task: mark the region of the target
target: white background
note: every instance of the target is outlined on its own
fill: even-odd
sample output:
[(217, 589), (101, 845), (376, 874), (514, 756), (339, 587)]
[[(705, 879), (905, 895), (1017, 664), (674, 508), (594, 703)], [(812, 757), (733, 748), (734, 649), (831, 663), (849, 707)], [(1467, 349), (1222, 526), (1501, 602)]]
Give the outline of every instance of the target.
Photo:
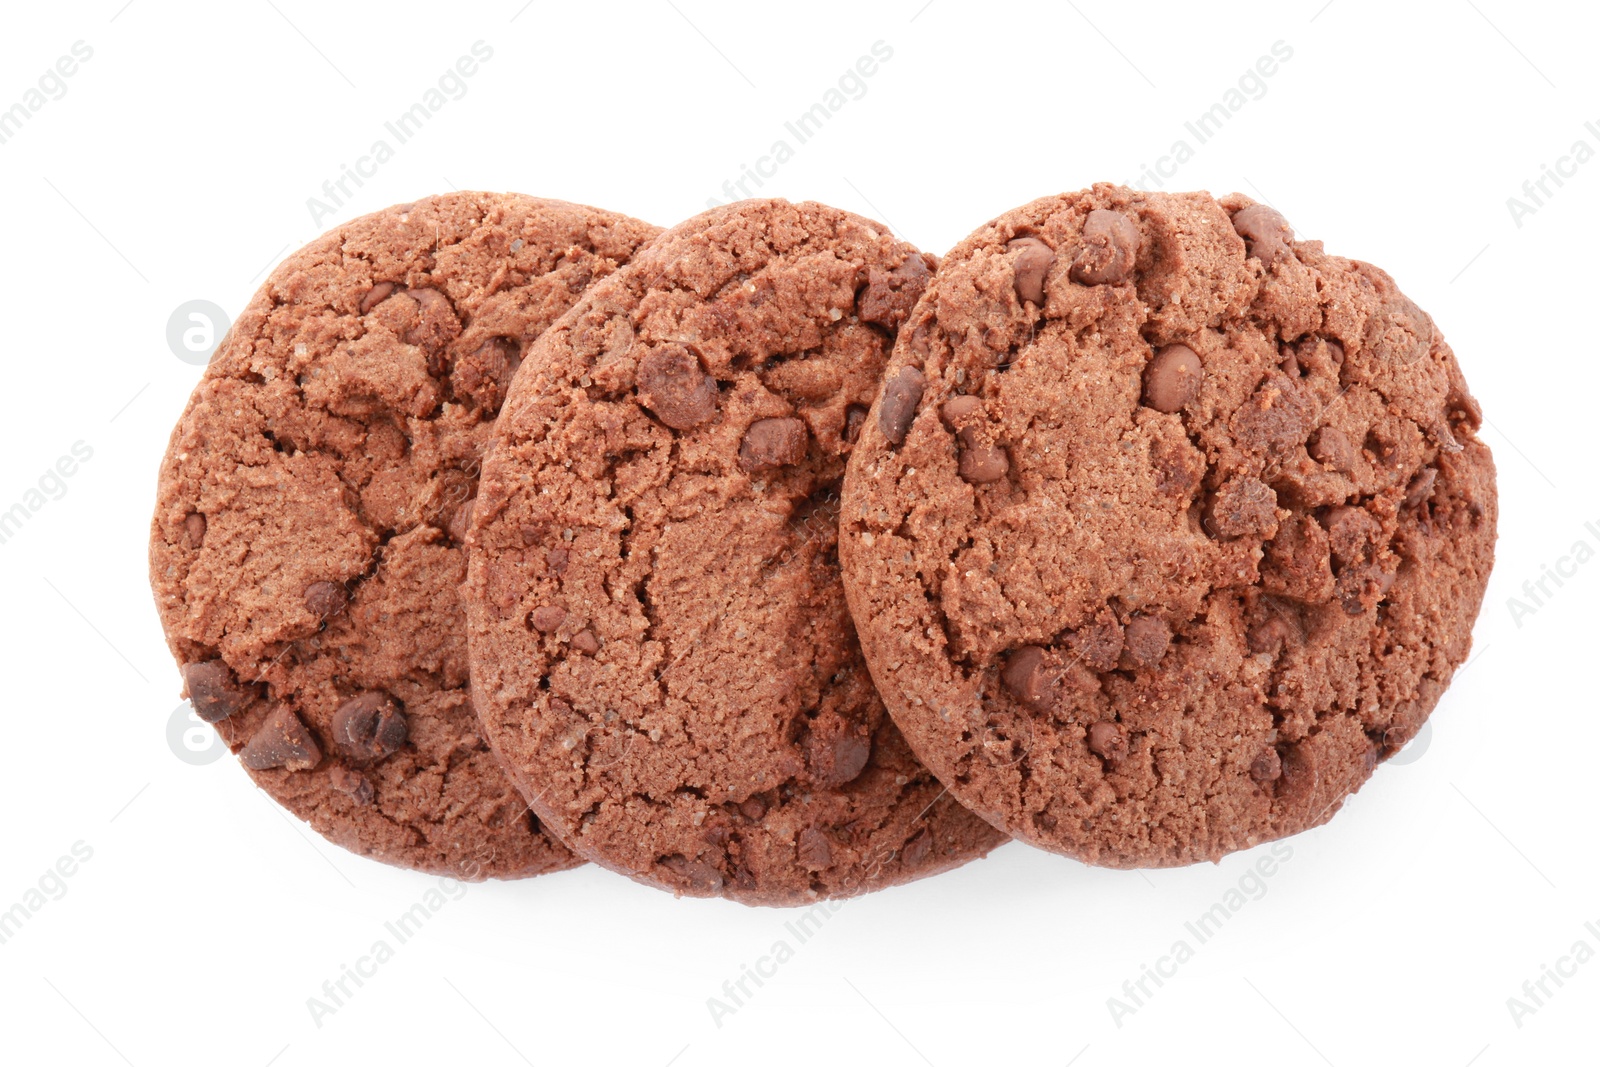
[[(932, 1), (778, 5), (684, 0), (605, 4), (98, 1), (7, 6), (0, 48), (0, 108), (11, 106), (80, 39), (94, 54), (0, 150), (5, 229), (0, 285), (8, 400), (0, 426), (0, 511), (18, 502), (77, 440), (94, 454), (0, 551), (6, 669), (0, 911), (21, 901), (76, 843), (93, 853), (0, 949), (0, 1057), (9, 1063), (289, 1065), (358, 1062), (717, 1064), (859, 1063), (1492, 1065), (1594, 1063), (1600, 960), (1584, 964), (1518, 1025), (1506, 1001), (1582, 941), (1600, 952), (1600, 864), (1594, 848), (1600, 711), (1593, 685), (1600, 561), (1585, 562), (1536, 606), (1522, 590), (1581, 541), (1600, 550), (1594, 431), (1600, 386), (1594, 307), (1600, 159), (1586, 164), (1518, 227), (1506, 201), (1581, 138), (1600, 150), (1599, 18), (1590, 4), (1318, 1), (1221, 5)], [(159, 455), (200, 369), (176, 358), (164, 337), (170, 313), (200, 298), (237, 313), (272, 264), (334, 222), (451, 187), (510, 190), (592, 203), (667, 225), (695, 212), (782, 136), (797, 150), (761, 193), (824, 201), (883, 219), (924, 249), (941, 252), (996, 213), (1040, 195), (1136, 176), (1183, 137), (1197, 152), (1166, 186), (1267, 199), (1331, 251), (1381, 264), (1443, 328), (1483, 406), (1501, 477), (1500, 549), (1469, 664), (1443, 699), (1427, 736), (1377, 775), (1328, 826), (1291, 840), (1292, 855), (1205, 945), (1184, 928), (1245, 879), (1264, 850), (1185, 870), (1101, 871), (1013, 844), (955, 873), (844, 904), (805, 945), (784, 929), (793, 914), (668, 896), (591, 868), (518, 883), (469, 886), (319, 1027), (306, 1004), (437, 882), (341, 853), (268, 803), (230, 758), (195, 767), (174, 755), (165, 732), (179, 693), (145, 580), (146, 537)], [(480, 39), (493, 58), (335, 214), (314, 225), (307, 204)], [(809, 144), (784, 131), (881, 39), (894, 53)], [(1281, 39), (1293, 55), (1204, 146), (1184, 130)], [(795, 954), (719, 1027), (706, 1002), (783, 939)], [(1195, 953), (1133, 1012), (1115, 1019), (1107, 1002), (1184, 938)]]

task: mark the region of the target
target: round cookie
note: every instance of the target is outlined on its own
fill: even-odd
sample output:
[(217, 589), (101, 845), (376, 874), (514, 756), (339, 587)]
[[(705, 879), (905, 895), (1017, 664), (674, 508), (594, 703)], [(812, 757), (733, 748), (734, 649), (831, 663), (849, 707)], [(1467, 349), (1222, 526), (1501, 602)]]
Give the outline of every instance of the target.
[(173, 434), (160, 474), (149, 558), (156, 604), (195, 712), (215, 726), (261, 788), (332, 841), (387, 863), (464, 878), (519, 877), (572, 866), (580, 861), (538, 825), (481, 736), (469, 697), (465, 635), (457, 588), (466, 571), (463, 541), (488, 433), (518, 363), (531, 344), (595, 279), (608, 275), (660, 230), (594, 208), (509, 194), (456, 193), (388, 209), (346, 223), (291, 256), (272, 273), (219, 346)]
[(543, 821), (580, 855), (647, 883), (685, 894), (780, 906), (854, 894), (944, 870), (983, 854), (1004, 838), (952, 800), (912, 755), (876, 696), (850, 624), (837, 566), (837, 486), (897, 331), (925, 284), (935, 262), (865, 219), (818, 204), (759, 199), (712, 210), (669, 231), (628, 266), (598, 284), (534, 346), (497, 426), (477, 501), (466, 585), (474, 699), (488, 736)]
[(966, 805), (1029, 843), (1108, 867), (1165, 866), (1209, 859), (1320, 824), (1419, 728), (1463, 660), (1492, 562), (1497, 500), (1490, 451), (1475, 437), (1481, 415), (1439, 330), (1380, 270), (1297, 240), (1278, 212), (1238, 196), (1147, 193), (1101, 184), (1086, 192), (1040, 199), (988, 223), (949, 253), (901, 334), (883, 389), (852, 455), (843, 494), (840, 548), (850, 603), (877, 687), (914, 750)]

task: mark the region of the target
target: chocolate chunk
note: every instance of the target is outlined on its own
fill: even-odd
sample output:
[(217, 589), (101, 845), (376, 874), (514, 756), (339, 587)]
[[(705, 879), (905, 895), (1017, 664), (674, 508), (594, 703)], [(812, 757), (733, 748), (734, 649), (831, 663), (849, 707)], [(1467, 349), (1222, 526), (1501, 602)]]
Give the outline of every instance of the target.
[(335, 744), (350, 757), (360, 760), (380, 760), (391, 754), (404, 744), (408, 735), (407, 722), (396, 701), (386, 693), (374, 690), (361, 693), (340, 706), (333, 716), (332, 731)]
[(1314, 460), (1341, 473), (1353, 472), (1357, 453), (1347, 435), (1336, 428), (1325, 426), (1314, 431), (1307, 443), (1307, 451)]
[(447, 531), (452, 539), (458, 544), (464, 544), (470, 530), (475, 502), (475, 498), (467, 500), (455, 509), (448, 522)]
[(312, 582), (305, 588), (303, 597), (306, 610), (320, 620), (325, 620), (341, 613), (349, 603), (349, 594), (342, 584), (329, 581)]
[(971, 422), (957, 433), (961, 445), (958, 461), (958, 475), (971, 484), (982, 484), (997, 481), (1004, 477), (1009, 468), (1009, 457), (1003, 448), (996, 443), (984, 439), (981, 424)]
[(1251, 652), (1257, 654), (1275, 654), (1289, 643), (1296, 636), (1296, 627), (1283, 617), (1278, 615), (1273, 615), (1249, 630), (1247, 636), (1247, 644)]
[(195, 512), (187, 515), (184, 521), (184, 533), (186, 544), (192, 549), (199, 549), (203, 544), (207, 526), (206, 518), (202, 513)]
[(686, 347), (676, 344), (666, 344), (654, 349), (642, 358), (637, 368), (637, 389), (641, 400), (666, 426), (679, 430), (689, 430), (710, 420), (717, 413), (718, 393), (716, 384), (703, 369), (697, 357)]
[(565, 547), (557, 546), (546, 550), (546, 563), (552, 575), (559, 576), (564, 574), (567, 568), (569, 559), (569, 551)]
[(1171, 344), (1160, 349), (1147, 365), (1143, 376), (1145, 405), (1165, 413), (1174, 413), (1182, 409), (1198, 396), (1203, 378), (1203, 368), (1199, 355), (1185, 344)]
[(940, 407), (940, 420), (950, 429), (959, 431), (982, 411), (982, 402), (978, 397), (970, 395), (959, 395), (948, 400)]
[(932, 851), (933, 843), (933, 835), (925, 828), (921, 828), (908, 839), (900, 851), (900, 856), (903, 866), (910, 868), (920, 867), (926, 860)]
[(1248, 255), (1256, 257), (1267, 267), (1292, 254), (1293, 231), (1284, 216), (1266, 205), (1254, 204), (1241, 210), (1234, 215), (1232, 220), (1236, 232), (1244, 239)]
[(380, 282), (373, 286), (362, 299), (359, 305), (360, 314), (365, 314), (392, 294), (397, 286), (391, 282)]
[(1413, 477), (1409, 483), (1403, 501), (1403, 507), (1416, 507), (1431, 497), (1437, 477), (1438, 472), (1436, 468), (1428, 467), (1423, 470)]
[(370, 781), (364, 775), (341, 764), (336, 763), (330, 766), (328, 773), (330, 784), (336, 791), (349, 795), (355, 804), (362, 806), (370, 804), (374, 796), (374, 791)]
[(278, 768), (294, 771), (310, 769), (321, 761), (321, 752), (312, 736), (299, 719), (286, 705), (277, 705), (240, 752), (241, 761), (252, 770), (264, 770)]
[(583, 629), (574, 634), (570, 640), (570, 644), (572, 648), (582, 654), (592, 656), (600, 650), (600, 643), (597, 637), (589, 629)]
[(868, 409), (858, 404), (851, 404), (846, 408), (844, 424), (842, 431), (843, 439), (848, 443), (854, 443), (859, 436), (860, 431), (866, 420)]
[(740, 445), (738, 462), (741, 469), (747, 471), (765, 470), (801, 463), (805, 458), (808, 439), (806, 424), (799, 417), (757, 418), (748, 428)]
[(1030, 302), (1039, 307), (1045, 304), (1045, 278), (1056, 259), (1055, 252), (1040, 239), (1032, 237), (1021, 237), (1008, 242), (1008, 249), (1016, 253), (1012, 261), (1015, 290), (1020, 301)]
[(797, 844), (797, 857), (802, 867), (811, 871), (824, 870), (831, 862), (831, 845), (825, 833), (814, 827), (808, 827), (800, 832)]
[(895, 446), (903, 442), (914, 418), (925, 387), (925, 378), (921, 370), (913, 366), (906, 366), (899, 371), (896, 376), (885, 384), (879, 410), (879, 427), (884, 436)]
[(475, 351), (460, 358), (455, 362), (450, 379), (452, 391), (457, 398), (469, 402), (483, 414), (492, 415), (499, 410), (520, 362), (519, 344), (507, 337), (493, 337), (481, 344)]
[(1267, 748), (1251, 762), (1249, 773), (1252, 780), (1263, 783), (1273, 781), (1280, 777), (1282, 769), (1281, 759), (1276, 749)]
[(823, 715), (814, 722), (806, 736), (804, 747), (807, 769), (817, 788), (836, 788), (852, 781), (865, 769), (871, 753), (871, 741), (865, 726), (834, 715)]
[(1101, 721), (1090, 725), (1087, 736), (1088, 746), (1093, 753), (1109, 763), (1119, 763), (1126, 757), (1128, 750), (1128, 740), (1123, 727), (1118, 723), (1107, 721)]
[(184, 664), (182, 671), (186, 690), (193, 710), (202, 721), (214, 723), (227, 718), (248, 704), (254, 695), (251, 689), (240, 685), (232, 671), (222, 659)]
[(867, 284), (857, 296), (857, 315), (863, 321), (876, 324), (895, 331), (903, 324), (928, 284), (932, 273), (922, 255), (911, 254), (897, 267), (890, 271), (874, 268), (869, 271)]
[(768, 809), (768, 803), (759, 795), (754, 795), (742, 801), (738, 806), (741, 813), (750, 820), (759, 820), (765, 815)]
[(1083, 232), (1084, 244), (1074, 261), (1069, 273), (1071, 280), (1085, 285), (1116, 284), (1123, 282), (1132, 270), (1137, 256), (1140, 238), (1139, 232), (1133, 221), (1122, 212), (1096, 208), (1087, 216)]
[(542, 633), (549, 633), (558, 629), (567, 617), (567, 612), (564, 608), (554, 605), (542, 605), (529, 612), (528, 621), (532, 628)]
[(681, 854), (675, 854), (661, 859), (659, 863), (684, 883), (691, 892), (706, 895), (716, 894), (722, 889), (724, 882), (723, 874), (718, 868), (702, 860), (689, 858)]
[(1309, 801), (1317, 787), (1319, 775), (1316, 760), (1308, 742), (1304, 741), (1281, 747), (1279, 753), (1282, 765), (1282, 772), (1278, 782), (1277, 797), (1286, 804), (1298, 805)]
[(1152, 616), (1135, 616), (1128, 621), (1124, 629), (1124, 644), (1126, 652), (1142, 666), (1153, 667), (1159, 663), (1169, 648), (1172, 635), (1169, 624), (1163, 619)]
[(1010, 654), (1002, 671), (1002, 681), (1018, 700), (1031, 707), (1040, 708), (1047, 706), (1050, 700), (1050, 688), (1053, 681), (1053, 673), (1045, 664), (1045, 649), (1038, 646), (1023, 646)]
[[(434, 352), (441, 352), (451, 340), (460, 334), (461, 325), (447, 297), (438, 290), (426, 287), (406, 290), (406, 295), (416, 301), (418, 307), (416, 320), (406, 331), (403, 338), (406, 343), (424, 348)], [(431, 368), (435, 374), (443, 368), (431, 363)]]

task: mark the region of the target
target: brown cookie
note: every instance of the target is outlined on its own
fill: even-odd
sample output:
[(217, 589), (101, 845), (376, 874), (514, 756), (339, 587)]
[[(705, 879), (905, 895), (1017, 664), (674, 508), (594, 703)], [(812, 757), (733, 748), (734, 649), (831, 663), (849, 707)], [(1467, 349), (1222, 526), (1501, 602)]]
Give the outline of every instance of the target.
[(1497, 501), (1491, 456), (1476, 436), (1481, 414), (1435, 324), (1374, 266), (1326, 255), (1318, 242), (1297, 242), (1279, 213), (1238, 196), (1144, 193), (1103, 184), (1087, 192), (1046, 198), (1000, 216), (950, 252), (905, 327), (848, 469), (840, 522), (846, 589), (875, 681), (913, 748), (961, 800), (998, 826), (1036, 845), (1108, 866), (1174, 865), (1212, 858), (1322, 823), (1383, 759), (1415, 734), (1465, 655), (1492, 561)]
[(393, 864), (469, 878), (523, 876), (571, 866), (580, 861), (540, 829), (480, 735), (469, 697), (465, 638), (457, 588), (466, 571), (463, 544), (483, 448), (512, 376), (528, 346), (596, 279), (609, 274), (659, 231), (641, 222), (581, 206), (514, 195), (458, 192), (367, 215), (324, 235), (279, 266), (240, 316), (194, 391), (161, 468), (150, 555), (155, 600), (196, 713), (214, 724), (263, 789), (333, 842)]
[(837, 486), (896, 333), (935, 263), (865, 219), (820, 204), (747, 201), (691, 218), (589, 292), (534, 348), (498, 422), (475, 513), (466, 591), (475, 701), (489, 737), (542, 819), (579, 854), (642, 881), (682, 893), (764, 904), (792, 904), (858, 893), (940, 871), (985, 853), (1004, 838), (953, 801), (914, 758), (882, 708), (855, 643), (837, 570)]

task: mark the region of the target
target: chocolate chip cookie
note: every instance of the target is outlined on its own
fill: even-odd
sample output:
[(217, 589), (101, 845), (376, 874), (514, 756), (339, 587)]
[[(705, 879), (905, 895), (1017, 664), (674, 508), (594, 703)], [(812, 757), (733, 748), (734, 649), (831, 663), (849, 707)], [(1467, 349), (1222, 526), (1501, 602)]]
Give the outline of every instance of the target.
[(484, 445), (514, 372), (531, 343), (597, 279), (607, 276), (660, 231), (639, 221), (581, 206), (514, 195), (458, 193), (389, 209), (346, 223), (293, 255), (274, 271), (217, 350), (172, 436), (161, 470), (150, 552), (152, 584), (162, 620), (196, 714), (214, 724), (262, 789), (335, 843), (389, 863), (466, 878), (526, 876), (580, 862), (540, 828), (480, 735), (469, 697), (464, 620), (456, 590), (465, 573), (464, 543)]
[(499, 421), (477, 499), (466, 585), (474, 698), (487, 734), (542, 820), (585, 858), (682, 895), (721, 896), (752, 904), (794, 904), (858, 893), (947, 869), (986, 852), (1004, 838), (955, 802), (913, 756), (883, 709), (859, 653), (839, 580), (836, 554), (838, 485), (896, 334), (936, 264), (874, 222), (819, 204), (747, 201), (705, 213), (671, 230), (627, 266), (598, 284), (533, 347)]
[(1420, 727), (1465, 656), (1492, 560), (1497, 500), (1490, 452), (1475, 436), (1482, 417), (1436, 324), (1381, 271), (1298, 239), (1279, 212), (1239, 196), (1145, 193), (1104, 184), (1082, 193), (1043, 198), (984, 225), (947, 256), (905, 327), (851, 459), (843, 493), (840, 547), (849, 599), (878, 689), (916, 753), (972, 810), (1025, 841), (1097, 864), (1126, 867), (1189, 864), (1320, 824)]

